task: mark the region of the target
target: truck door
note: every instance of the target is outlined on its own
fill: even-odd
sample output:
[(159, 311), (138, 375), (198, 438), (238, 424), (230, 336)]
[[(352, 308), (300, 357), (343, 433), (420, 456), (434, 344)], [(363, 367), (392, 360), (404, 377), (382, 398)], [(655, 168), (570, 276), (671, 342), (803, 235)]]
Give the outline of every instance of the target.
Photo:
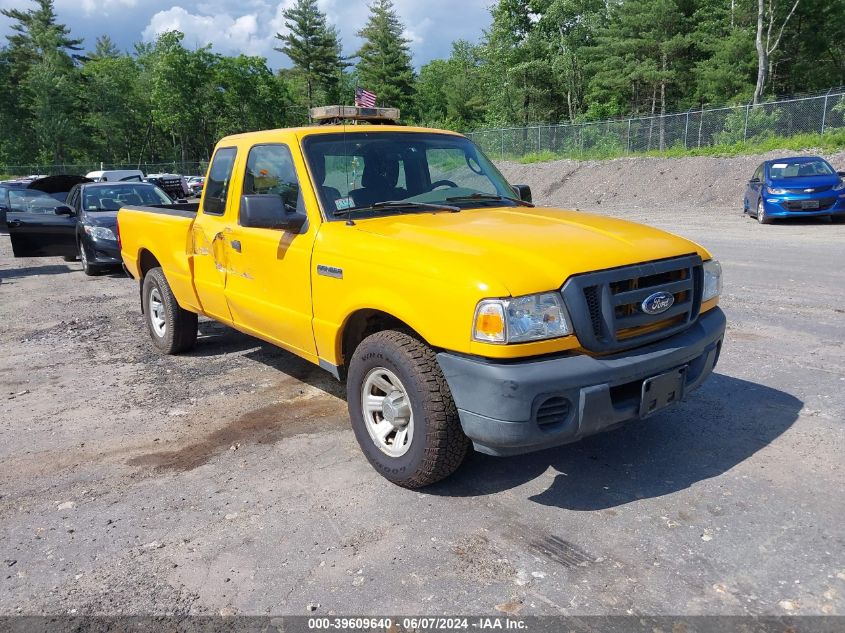
[(8, 189), (8, 205), (6, 220), (14, 257), (75, 256), (77, 252), (75, 236), (77, 218), (71, 209), (64, 203), (43, 192), (30, 189)]
[[(297, 232), (275, 229), (242, 227), (239, 222), (233, 222), (231, 233), (227, 235), (227, 252), (229, 270), (226, 282), (226, 295), (235, 325), (316, 362), (316, 348), (311, 325), (312, 316), (310, 263), (317, 227), (315, 223), (307, 223)], [(289, 147), (279, 143), (256, 145), (250, 149), (246, 162), (241, 195), (258, 194), (272, 194), (281, 196), (287, 208), (305, 213), (304, 204), (296, 169)], [(240, 199), (238, 195), (237, 202), (239, 213)]]
[(226, 218), (226, 211), (230, 201), (230, 186), (237, 156), (237, 149), (233, 147), (224, 147), (217, 150), (213, 157), (201, 205), (196, 219), (192, 226), (191, 243), (193, 259), (193, 276), (195, 289), (203, 310), (208, 315), (220, 321), (231, 325), (232, 319), (226, 300), (225, 291), (228, 265), (226, 259), (225, 236), (229, 222)]

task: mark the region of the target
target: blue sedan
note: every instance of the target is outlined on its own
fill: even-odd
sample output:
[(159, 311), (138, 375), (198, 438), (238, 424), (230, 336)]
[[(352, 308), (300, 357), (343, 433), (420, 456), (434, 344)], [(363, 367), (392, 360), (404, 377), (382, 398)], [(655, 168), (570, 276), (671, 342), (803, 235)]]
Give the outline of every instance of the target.
[(743, 209), (744, 213), (753, 214), (760, 224), (769, 224), (779, 218), (829, 216), (833, 222), (845, 222), (845, 182), (837, 171), (825, 160), (819, 157), (794, 157), (763, 162), (758, 168), (746, 187)]

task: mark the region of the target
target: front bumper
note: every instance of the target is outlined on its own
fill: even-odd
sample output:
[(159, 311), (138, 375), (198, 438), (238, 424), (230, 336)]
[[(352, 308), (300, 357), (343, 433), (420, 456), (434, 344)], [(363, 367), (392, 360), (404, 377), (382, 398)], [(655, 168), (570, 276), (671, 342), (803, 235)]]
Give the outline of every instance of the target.
[(578, 354), (508, 363), (490, 361), (444, 352), (438, 353), (437, 357), (458, 408), (463, 430), (480, 452), (496, 455), (510, 455), (533, 451), (572, 442), (640, 417), (641, 388), (643, 380), (687, 364), (684, 394), (698, 387), (713, 370), (719, 357), (726, 324), (725, 316), (718, 307), (702, 314), (694, 324), (684, 332), (650, 345), (616, 354), (600, 357)]
[(88, 251), (90, 255), (91, 263), (99, 265), (122, 265), (122, 260), (119, 247), (116, 240), (110, 240), (94, 239), (88, 238)]
[[(784, 197), (768, 195), (763, 197), (764, 207), (767, 215), (774, 218), (814, 217), (836, 215), (845, 215), (845, 197), (840, 197), (837, 192), (826, 192), (821, 194), (804, 196), (794, 195)], [(791, 206), (796, 207), (805, 201), (817, 201), (821, 204), (819, 209), (810, 209), (790, 208)], [(833, 203), (829, 204), (830, 199), (834, 199)]]

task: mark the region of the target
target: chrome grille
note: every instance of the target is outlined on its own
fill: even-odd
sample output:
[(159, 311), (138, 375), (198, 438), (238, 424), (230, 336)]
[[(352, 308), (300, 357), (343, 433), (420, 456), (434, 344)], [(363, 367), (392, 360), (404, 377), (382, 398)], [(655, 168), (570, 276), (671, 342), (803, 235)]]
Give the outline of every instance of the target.
[[(703, 278), (701, 258), (697, 255), (680, 257), (574, 276), (567, 281), (562, 292), (580, 342), (588, 350), (598, 352), (610, 352), (645, 344), (681, 331), (695, 321), (699, 312)], [(656, 315), (643, 312), (641, 305), (646, 298), (659, 291), (673, 294), (674, 302), (668, 310)]]

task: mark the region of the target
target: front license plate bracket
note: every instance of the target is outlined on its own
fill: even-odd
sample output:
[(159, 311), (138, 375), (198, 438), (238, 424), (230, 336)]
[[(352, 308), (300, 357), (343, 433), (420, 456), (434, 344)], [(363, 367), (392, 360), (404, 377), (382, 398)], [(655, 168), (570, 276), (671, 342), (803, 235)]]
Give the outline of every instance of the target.
[(683, 399), (688, 366), (683, 366), (643, 380), (639, 414), (641, 418), (649, 417), (662, 409)]

